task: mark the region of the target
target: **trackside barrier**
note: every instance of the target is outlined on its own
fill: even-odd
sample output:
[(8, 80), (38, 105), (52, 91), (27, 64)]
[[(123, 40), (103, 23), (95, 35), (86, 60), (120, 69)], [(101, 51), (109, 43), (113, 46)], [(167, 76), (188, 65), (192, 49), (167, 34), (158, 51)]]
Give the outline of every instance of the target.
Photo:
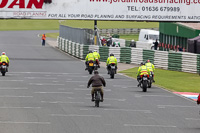
[(131, 48), (131, 63), (136, 64), (141, 64), (139, 63), (143, 62), (143, 50), (139, 48)]
[(147, 60), (151, 60), (149, 61), (154, 64), (154, 57), (155, 51), (153, 50), (149, 50), (143, 49), (143, 61), (146, 62)]
[(158, 68), (161, 68), (167, 70), (168, 68), (168, 52), (166, 51), (155, 51), (154, 62), (154, 66)]
[(120, 47), (109, 47), (109, 56), (112, 52), (114, 55), (115, 58), (116, 56), (117, 61), (120, 62)]
[(198, 72), (197, 69), (197, 55), (195, 54), (183, 52), (182, 55), (182, 71), (184, 72), (197, 73)]
[(67, 40), (60, 37), (57, 37), (58, 48), (61, 50), (66, 52), (71, 55), (80, 59), (85, 59), (86, 55), (87, 55), (89, 50), (97, 50), (101, 56), (100, 61), (106, 62), (110, 54), (113, 53), (119, 62), (127, 63), (140, 64), (140, 63), (149, 59), (154, 64), (156, 68), (160, 68), (168, 70), (179, 71), (187, 72), (192, 73), (200, 73), (200, 55), (198, 54), (189, 53), (183, 52), (176, 52), (152, 50), (145, 50), (140, 48), (120, 47), (107, 47), (91, 45), (86, 45), (73, 42), (71, 40)]

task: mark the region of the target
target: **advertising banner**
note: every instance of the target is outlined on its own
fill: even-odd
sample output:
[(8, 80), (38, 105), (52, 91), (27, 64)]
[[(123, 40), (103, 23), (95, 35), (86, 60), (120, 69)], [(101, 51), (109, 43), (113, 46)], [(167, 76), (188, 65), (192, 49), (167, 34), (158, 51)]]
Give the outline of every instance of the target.
[(186, 21), (195, 22), (200, 21), (200, 0), (0, 0), (0, 18), (15, 18), (38, 19), (70, 19), (93, 20), (124, 20), (145, 21)]

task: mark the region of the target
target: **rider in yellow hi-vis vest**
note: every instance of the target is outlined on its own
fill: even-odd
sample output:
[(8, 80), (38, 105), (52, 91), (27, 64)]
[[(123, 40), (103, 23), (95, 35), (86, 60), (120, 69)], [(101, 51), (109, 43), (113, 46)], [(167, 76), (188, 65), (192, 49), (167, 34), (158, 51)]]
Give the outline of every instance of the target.
[(113, 56), (115, 55), (111, 53), (110, 56), (110, 58), (109, 56), (106, 63), (108, 72), (109, 75), (110, 64), (115, 63), (116, 68), (117, 70), (117, 59)]
[(147, 74), (148, 76), (150, 73), (150, 72), (148, 68), (146, 67), (144, 62), (141, 62), (141, 66), (138, 68), (137, 77), (137, 81), (139, 82), (138, 87), (140, 86), (141, 82), (141, 75)]
[(149, 61), (151, 60), (147, 60), (147, 64), (146, 62), (145, 67), (146, 65), (149, 70), (151, 74), (152, 72), (153, 78), (153, 82), (155, 82), (154, 77), (154, 73), (155, 69), (154, 65)]
[[(8, 57), (5, 52), (2, 52), (1, 56), (0, 57), (0, 64), (1, 66), (2, 62), (5, 62), (7, 66), (9, 66), (9, 62), (10, 62)], [(8, 69), (7, 70), (8, 72)]]
[(93, 60), (91, 61), (95, 61), (95, 59), (92, 51), (90, 50), (86, 57), (85, 56), (85, 61), (86, 69), (84, 70), (88, 70), (88, 61)]
[(99, 68), (100, 68), (100, 64), (99, 66), (100, 62), (99, 64), (100, 57), (100, 54), (96, 51), (98, 50), (94, 50), (93, 54), (96, 62)]

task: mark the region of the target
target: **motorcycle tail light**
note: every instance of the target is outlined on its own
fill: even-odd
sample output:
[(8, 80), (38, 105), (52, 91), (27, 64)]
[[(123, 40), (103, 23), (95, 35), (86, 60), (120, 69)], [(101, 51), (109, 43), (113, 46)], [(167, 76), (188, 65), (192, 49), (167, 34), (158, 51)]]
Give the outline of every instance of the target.
[(3, 65), (6, 65), (4, 62)]

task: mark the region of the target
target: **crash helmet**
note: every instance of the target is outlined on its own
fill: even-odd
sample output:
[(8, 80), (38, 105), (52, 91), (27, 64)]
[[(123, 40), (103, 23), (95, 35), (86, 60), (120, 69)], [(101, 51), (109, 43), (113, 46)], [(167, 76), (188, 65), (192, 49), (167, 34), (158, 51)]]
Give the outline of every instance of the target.
[(143, 62), (141, 62), (141, 65), (145, 65), (145, 63)]
[(6, 55), (5, 51), (4, 53), (3, 51), (1, 55)]
[(89, 53), (93, 53), (91, 49), (89, 52)]
[(96, 70), (95, 69), (94, 74), (98, 74), (100, 73)]
[(112, 54), (111, 52), (110, 56), (114, 56), (113, 52)]
[(97, 52), (97, 50), (92, 51), (95, 52)]

